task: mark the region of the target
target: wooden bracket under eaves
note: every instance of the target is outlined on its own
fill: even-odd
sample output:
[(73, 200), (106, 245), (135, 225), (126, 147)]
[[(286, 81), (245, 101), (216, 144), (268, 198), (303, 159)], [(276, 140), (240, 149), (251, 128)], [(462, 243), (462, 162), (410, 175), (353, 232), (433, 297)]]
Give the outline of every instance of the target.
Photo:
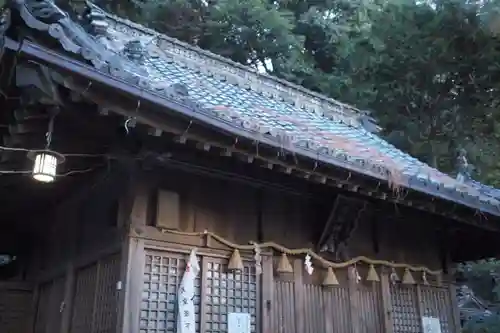
[(359, 199), (349, 197), (339, 194), (336, 198), (331, 211), (323, 229), (321, 236), (317, 245), (317, 249), (321, 252), (331, 252), (337, 256), (341, 255), (340, 251), (346, 246), (349, 239), (356, 228), (360, 220), (367, 216), (366, 212), (368, 211), (367, 205), (369, 205), (366, 201)]

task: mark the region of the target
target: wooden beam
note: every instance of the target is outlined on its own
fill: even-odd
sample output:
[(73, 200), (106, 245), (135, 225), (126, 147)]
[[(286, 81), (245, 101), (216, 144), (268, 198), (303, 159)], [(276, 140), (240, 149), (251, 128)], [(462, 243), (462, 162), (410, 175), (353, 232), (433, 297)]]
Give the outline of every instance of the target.
[[(305, 305), (304, 294), (305, 286), (303, 282), (303, 265), (301, 259), (295, 259), (293, 262), (293, 274), (294, 288), (295, 312), (296, 328), (296, 332), (305, 332), (306, 325), (305, 320)], [(286, 304), (282, 306), (287, 306)]]
[(125, 333), (130, 331), (125, 331), (129, 327), (126, 321), (127, 315), (129, 310), (128, 301), (127, 285), (127, 280), (129, 277), (129, 270), (132, 268), (128, 267), (133, 263), (130, 262), (131, 258), (130, 256), (131, 252), (131, 238), (125, 233), (123, 238), (121, 246), (120, 259), (120, 268), (119, 279), (117, 283), (117, 318), (116, 333)]
[(419, 331), (424, 332), (424, 329), (422, 319), (425, 313), (424, 310), (424, 304), (422, 298), (422, 288), (420, 284), (417, 284), (414, 286), (408, 288), (411, 288), (410, 291), (414, 291), (416, 295), (416, 303), (417, 317), (419, 320), (419, 324), (420, 328)]
[[(207, 302), (205, 301), (207, 296), (207, 288), (205, 287), (205, 283), (202, 282), (207, 280), (208, 274), (208, 256), (201, 256), (201, 263), (200, 261), (201, 269), (201, 275), (200, 280), (202, 281), (201, 286), (200, 297), (201, 301), (200, 308), (200, 333), (206, 333), (206, 327), (205, 323), (207, 322)], [(198, 252), (197, 255), (201, 255)]]
[(130, 216), (130, 226), (134, 231), (139, 233), (143, 230), (147, 223), (149, 196), (150, 198), (150, 187), (144, 182), (136, 183), (136, 187), (134, 199)]
[(262, 302), (261, 313), (261, 317), (262, 333), (274, 333), (276, 329), (275, 324), (275, 320), (276, 315), (273, 311), (274, 306), (273, 302), (278, 302), (274, 297), (274, 282), (273, 259), (273, 256), (262, 256), (262, 273), (261, 280), (262, 278), (261, 298)]
[(140, 307), (143, 282), (145, 259), (144, 241), (133, 237), (130, 241), (128, 257), (127, 270), (125, 285), (125, 293), (124, 316), (122, 316), (121, 333), (138, 332), (140, 326), (139, 319)]
[(457, 287), (451, 280), (448, 286), (448, 291), (450, 299), (450, 304), (452, 312), (452, 321), (453, 327), (451, 331), (452, 332), (459, 332), (461, 327), (460, 316), (460, 312), (457, 299)]

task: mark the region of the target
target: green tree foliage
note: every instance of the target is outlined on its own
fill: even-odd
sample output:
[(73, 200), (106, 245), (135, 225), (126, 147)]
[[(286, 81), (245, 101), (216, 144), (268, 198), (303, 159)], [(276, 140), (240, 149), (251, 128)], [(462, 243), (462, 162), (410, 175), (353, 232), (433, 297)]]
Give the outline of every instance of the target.
[(464, 327), (463, 333), (474, 333), (478, 332), (485, 333), (493, 333), (500, 332), (500, 308), (498, 304), (500, 304), (500, 261), (495, 259), (488, 259), (475, 262), (469, 262), (458, 265), (457, 269), (457, 273), (459, 280), (464, 282), (471, 288), (475, 295), (489, 304), (490, 314), (479, 313), (468, 320)]
[[(497, 84), (500, 67), (496, 66), (500, 44), (487, 30), (483, 29), (475, 7), (449, 2), (430, 5), (404, 1), (396, 4), (391, 3), (362, 8), (357, 17), (360, 27), (346, 44), (347, 74), (348, 81), (344, 89), (349, 91), (349, 86), (361, 87), (348, 94), (350, 102), (372, 109), (384, 129), (388, 139), (404, 150), (445, 171), (451, 171), (454, 166), (454, 156), (459, 148), (465, 148), (474, 162), (481, 168), (487, 163), (486, 158), (494, 152), (497, 146), (495, 131), (498, 97)], [(491, 143), (495, 149), (488, 149)]]
[(500, 302), (500, 261), (495, 259), (485, 259), (474, 262), (468, 262), (458, 265), (457, 270), (457, 275), (459, 280), (467, 282), (477, 296), (490, 303), (496, 303)]

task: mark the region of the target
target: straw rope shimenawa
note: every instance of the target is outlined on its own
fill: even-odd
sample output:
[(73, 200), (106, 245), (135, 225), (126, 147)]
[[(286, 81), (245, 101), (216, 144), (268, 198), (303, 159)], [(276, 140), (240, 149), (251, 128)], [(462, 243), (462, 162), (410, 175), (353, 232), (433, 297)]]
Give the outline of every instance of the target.
[[(391, 261), (373, 259), (363, 256), (356, 257), (344, 262), (330, 262), (308, 248), (290, 249), (273, 242), (257, 243), (259, 248), (270, 248), (287, 255), (309, 255), (316, 260), (321, 263), (324, 268), (332, 268), (336, 269), (349, 267), (357, 263), (364, 263), (370, 265), (381, 265), (393, 268), (394, 269), (401, 268), (409, 271), (418, 272), (424, 272), (427, 274), (440, 277), (443, 271), (439, 270), (430, 270), (429, 268), (422, 266), (413, 266), (408, 264), (389, 262)], [(167, 229), (161, 229), (162, 233), (167, 233), (188, 236), (210, 237), (230, 248), (242, 251), (251, 251), (255, 249), (256, 243), (252, 242), (248, 245), (235, 244), (220, 236), (212, 232), (207, 231), (201, 232), (185, 232)]]

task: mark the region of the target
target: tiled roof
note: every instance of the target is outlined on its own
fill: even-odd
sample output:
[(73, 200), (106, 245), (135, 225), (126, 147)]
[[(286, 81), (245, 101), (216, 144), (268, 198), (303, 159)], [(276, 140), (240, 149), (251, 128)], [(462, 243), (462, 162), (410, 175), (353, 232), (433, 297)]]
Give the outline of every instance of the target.
[[(365, 113), (349, 106), (264, 74), (216, 55), (168, 37), (134, 23), (103, 12), (94, 5), (86, 17), (85, 29), (65, 16), (51, 21), (47, 19), (48, 15), (37, 17), (33, 0), (27, 0), (18, 7), (27, 25), (38, 30), (45, 30), (53, 37), (59, 40), (64, 49), (79, 55), (93, 64), (96, 69), (126, 80), (156, 95), (162, 95), (165, 99), (174, 98), (171, 87), (175, 87), (176, 94), (194, 102), (193, 115), (200, 114), (211, 117), (223, 128), (232, 128), (258, 140), (264, 138), (271, 139), (277, 148), (292, 149), (307, 156), (316, 156), (319, 160), (389, 181), (395, 180), (404, 186), (499, 215), (500, 211), (500, 196), (491, 194), (495, 191), (477, 183), (462, 183), (406, 154), (364, 128), (361, 120)], [(50, 1), (35, 1), (50, 9), (57, 8)]]

